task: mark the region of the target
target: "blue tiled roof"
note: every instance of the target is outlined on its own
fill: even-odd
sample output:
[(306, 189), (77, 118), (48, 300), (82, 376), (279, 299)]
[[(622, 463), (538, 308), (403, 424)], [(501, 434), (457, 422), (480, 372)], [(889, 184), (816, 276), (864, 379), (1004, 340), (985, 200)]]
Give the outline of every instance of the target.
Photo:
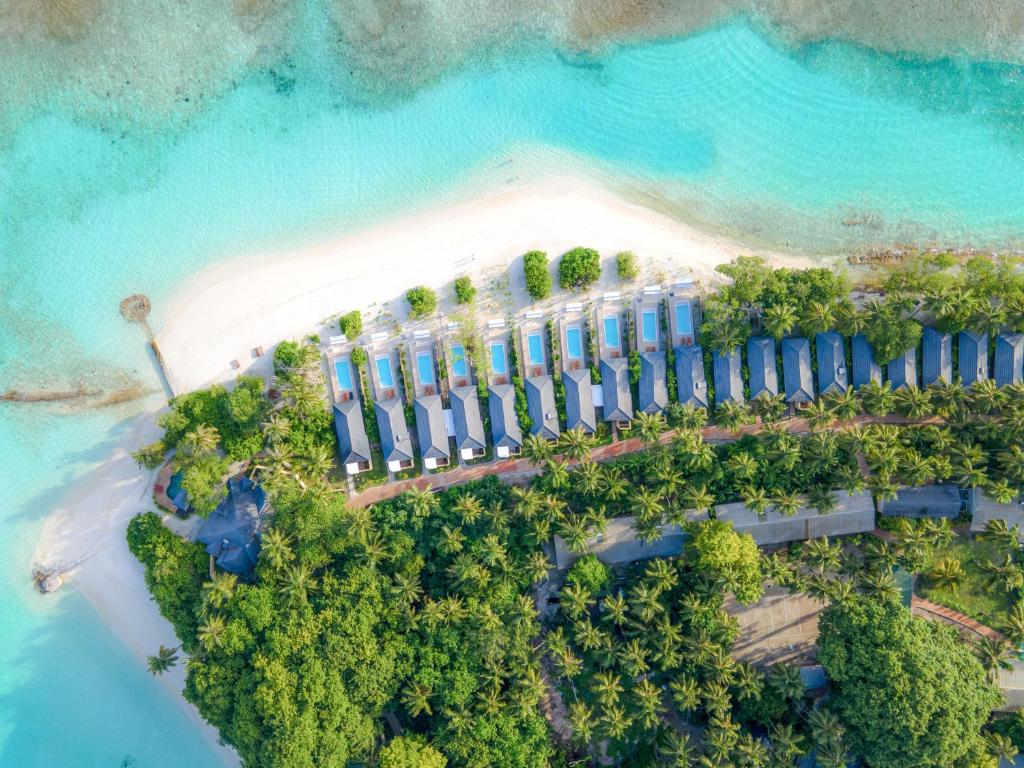
[(962, 381), (965, 386), (971, 386), (975, 381), (989, 378), (988, 365), (988, 339), (987, 335), (971, 331), (964, 331), (959, 334), (958, 370)]
[(952, 338), (950, 334), (937, 332), (934, 328), (927, 327), (922, 330), (922, 386), (928, 386), (940, 380), (951, 384), (953, 380), (952, 349)]
[(876, 384), (881, 382), (881, 368), (874, 359), (874, 351), (871, 345), (863, 334), (857, 334), (852, 337), (851, 345), (852, 361), (852, 385), (856, 390), (873, 380)]
[(353, 463), (367, 462), (371, 461), (371, 453), (363, 419), (362, 409), (358, 399), (353, 398), (334, 405), (333, 409), (334, 423), (342, 465)]
[(256, 563), (260, 548), (260, 538), (264, 519), (272, 512), (263, 489), (246, 477), (228, 480), (227, 495), (201, 527), (197, 535), (197, 540), (205, 545), (206, 551), (216, 558), (217, 565), (225, 570), (244, 576), (249, 575)]
[(619, 422), (631, 421), (633, 417), (633, 408), (628, 375), (628, 361), (625, 357), (602, 359), (600, 365), (604, 403), (603, 408), (605, 420)]
[(680, 403), (684, 405), (690, 404), (705, 408), (709, 407), (707, 387), (702, 348), (695, 345), (675, 348), (675, 366), (677, 382), (677, 394)]
[(394, 398), (386, 401), (377, 401), (374, 405), (380, 435), (382, 454), (385, 462), (398, 461), (413, 461), (412, 445), (401, 401)]
[(560, 433), (558, 417), (555, 401), (552, 377), (548, 375), (527, 378), (524, 386), (527, 399), (528, 411), (531, 422), (530, 434), (550, 439), (557, 439)]
[(795, 403), (808, 403), (813, 401), (815, 397), (811, 366), (809, 340), (804, 337), (790, 337), (782, 340), (781, 344), (783, 363), (784, 382), (787, 402)]
[(662, 351), (640, 353), (640, 360), (641, 370), (638, 392), (640, 410), (646, 413), (660, 413), (667, 407), (668, 399), (666, 377), (666, 354)]
[(495, 447), (520, 448), (522, 444), (522, 435), (520, 426), (516, 417), (514, 405), (515, 399), (514, 386), (507, 384), (492, 385), (489, 389), (488, 403), (493, 443)]
[(749, 377), (749, 393), (752, 400), (761, 395), (775, 396), (779, 393), (776, 359), (776, 347), (774, 339), (769, 337), (755, 337), (748, 340), (747, 349)]
[(995, 348), (994, 377), (997, 386), (1001, 387), (1021, 382), (1024, 377), (1024, 334), (1001, 334), (996, 337)]
[(742, 377), (742, 363), (740, 350), (737, 348), (731, 353), (723, 355), (716, 350), (712, 356), (715, 390), (715, 396), (716, 406), (728, 401), (743, 403), (744, 399)]
[(568, 429), (582, 428), (586, 431), (592, 433), (596, 431), (597, 426), (595, 409), (593, 403), (593, 388), (590, 371), (587, 367), (578, 369), (563, 371), (563, 381), (565, 388), (565, 401)]
[(450, 389), (450, 399), (452, 415), (455, 428), (456, 446), (458, 450), (485, 450), (485, 437), (476, 387), (467, 385)]
[(897, 390), (906, 386), (918, 387), (917, 372), (917, 348), (912, 348), (902, 355), (889, 362), (887, 366), (887, 376), (893, 390)]
[(443, 405), (438, 395), (418, 396), (414, 401), (414, 409), (420, 453), (423, 459), (450, 459), (450, 449), (448, 437), (443, 415)]
[(835, 331), (816, 334), (816, 353), (818, 369), (818, 389), (820, 394), (825, 394), (831, 391), (844, 391), (848, 385), (848, 379), (843, 341), (842, 336)]

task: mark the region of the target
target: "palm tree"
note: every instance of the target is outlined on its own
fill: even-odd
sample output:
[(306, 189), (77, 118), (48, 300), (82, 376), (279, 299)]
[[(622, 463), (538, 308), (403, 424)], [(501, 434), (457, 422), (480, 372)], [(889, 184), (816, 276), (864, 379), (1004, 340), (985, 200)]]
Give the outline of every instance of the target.
[(940, 414), (947, 415), (963, 406), (966, 396), (966, 391), (960, 378), (958, 377), (952, 382), (947, 382), (940, 380), (930, 385), (928, 389), (931, 395), (934, 408)]
[(430, 700), (433, 695), (432, 689), (427, 685), (420, 683), (410, 683), (403, 688), (400, 699), (411, 717), (416, 718), (422, 713), (429, 715), (433, 714), (430, 704)]
[(554, 455), (554, 446), (550, 441), (538, 434), (528, 436), (524, 441), (522, 450), (524, 457), (528, 459), (533, 465), (538, 466), (542, 465)]
[(272, 527), (261, 535), (260, 553), (265, 560), (269, 562), (274, 569), (280, 569), (294, 557), (290, 544), (290, 538), (280, 529)]
[(746, 485), (741, 491), (740, 496), (745, 506), (759, 516), (763, 516), (769, 505), (769, 501), (767, 493), (763, 488), (756, 487), (752, 485)]
[(179, 661), (178, 648), (171, 648), (160, 644), (157, 654), (148, 657), (147, 664), (149, 672), (154, 675), (160, 675), (176, 665)]
[(1010, 671), (1014, 668), (1010, 660), (1013, 654), (1013, 650), (1005, 640), (988, 637), (982, 637), (974, 646), (974, 651), (983, 667), (989, 674), (990, 679), (994, 682), (1000, 670)]
[(834, 423), (836, 419), (835, 415), (826, 403), (824, 399), (818, 399), (804, 407), (800, 412), (800, 417), (804, 418), (811, 430), (817, 430), (829, 427)]
[(645, 677), (637, 683), (632, 692), (633, 702), (638, 712), (638, 718), (641, 725), (646, 728), (651, 729), (659, 723), (663, 708), (660, 690)]
[(220, 441), (219, 431), (214, 427), (206, 424), (198, 424), (182, 438), (180, 445), (189, 456), (201, 456), (213, 453), (216, 449)]
[(782, 516), (787, 517), (795, 515), (800, 507), (800, 497), (794, 492), (779, 492), (772, 500), (772, 504), (776, 511)]
[(960, 583), (966, 574), (959, 560), (952, 557), (947, 557), (941, 559), (934, 564), (928, 573), (929, 580), (938, 587), (943, 587), (958, 591)]
[(559, 444), (564, 454), (571, 459), (579, 461), (588, 456), (596, 442), (594, 438), (586, 433), (581, 427), (564, 431), (560, 438)]
[(308, 593), (316, 589), (317, 583), (312, 571), (305, 565), (298, 565), (288, 568), (278, 580), (278, 592), (287, 599), (296, 602), (303, 602), (307, 600)]
[(453, 506), (452, 511), (459, 515), (462, 521), (466, 525), (471, 525), (477, 521), (483, 513), (483, 505), (479, 498), (471, 493), (466, 493), (458, 497), (457, 503)]
[(809, 505), (821, 514), (827, 514), (835, 510), (837, 504), (837, 500), (829, 485), (818, 484), (811, 487), (808, 493), (808, 501)]
[(206, 603), (215, 609), (225, 606), (233, 595), (237, 584), (237, 575), (230, 573), (215, 572), (210, 581), (204, 583), (203, 587)]
[(990, 480), (984, 488), (984, 494), (999, 504), (1011, 504), (1017, 498), (1018, 494), (1017, 488), (1004, 479), (998, 480)]
[(617, 703), (623, 690), (621, 679), (618, 675), (611, 671), (600, 671), (595, 673), (592, 679), (592, 690), (597, 697), (599, 702), (604, 706)]
[(850, 761), (844, 746), (840, 743), (826, 745), (815, 752), (815, 760), (818, 768), (847, 768)]
[(622, 707), (614, 703), (604, 705), (600, 721), (604, 732), (610, 739), (617, 739), (622, 737), (630, 727), (631, 721)]
[(804, 753), (803, 746), (803, 737), (794, 730), (793, 726), (787, 723), (782, 724), (774, 723), (769, 730), (769, 738), (772, 744), (772, 752), (778, 765), (791, 765), (795, 759)]
[(883, 417), (891, 413), (895, 405), (895, 395), (888, 382), (883, 384), (872, 379), (858, 390), (858, 394), (861, 399), (865, 412), (878, 417)]
[(1004, 764), (1012, 765), (1019, 752), (1012, 739), (1001, 733), (993, 731), (984, 735), (987, 750), (992, 757), (997, 760), (997, 765), (1001, 768)]
[(594, 604), (594, 598), (588, 589), (581, 584), (574, 582), (563, 586), (561, 593), (561, 607), (569, 618), (575, 620), (587, 613)]
[(705, 324), (708, 338), (708, 345), (711, 349), (725, 355), (731, 354), (738, 346), (744, 342), (749, 332), (747, 327), (742, 320), (726, 321)]
[(665, 430), (666, 426), (663, 416), (659, 413), (652, 414), (642, 412), (637, 414), (633, 422), (633, 428), (643, 444), (648, 445), (652, 445), (657, 444), (661, 433)]
[(205, 623), (198, 628), (197, 635), (199, 641), (202, 647), (207, 651), (211, 651), (222, 646), (225, 639), (225, 635), (227, 627), (225, 620), (220, 615), (212, 615), (207, 619)]
[(669, 684), (674, 705), (684, 714), (696, 710), (700, 704), (701, 698), (700, 685), (696, 679), (687, 675), (681, 675), (672, 679)]
[(545, 464), (545, 468), (543, 476), (544, 481), (549, 488), (553, 490), (561, 490), (568, 486), (570, 476), (568, 466), (564, 461), (557, 461), (549, 459)]
[(688, 734), (679, 732), (673, 728), (666, 728), (661, 731), (657, 740), (657, 750), (660, 760), (659, 765), (674, 768), (690, 768), (694, 763), (694, 748), (690, 743), (690, 738)]
[(895, 393), (895, 407), (903, 415), (912, 419), (920, 419), (932, 414), (932, 402), (928, 394), (912, 384), (903, 387)]
[(438, 504), (438, 499), (429, 483), (423, 488), (414, 487), (404, 495), (415, 517), (428, 517)]
[(670, 561), (660, 558), (656, 558), (648, 563), (644, 571), (644, 578), (650, 582), (658, 592), (666, 592), (671, 590), (678, 582), (678, 575), (673, 565)]
[(1015, 547), (1018, 542), (1018, 530), (1017, 526), (1010, 527), (1003, 518), (996, 518), (986, 522), (983, 530), (978, 534), (977, 539), (984, 541), (990, 541), (996, 544), (1001, 548), (1006, 549)]
[(737, 700), (742, 701), (749, 699), (758, 700), (763, 689), (764, 677), (753, 665), (741, 661), (736, 667), (733, 685), (737, 691)]
[(682, 406), (676, 420), (677, 425), (680, 430), (699, 430), (707, 423), (707, 411), (703, 408), (689, 403)]
[(279, 442), (289, 435), (291, 430), (291, 422), (287, 417), (281, 414), (273, 414), (268, 421), (264, 423), (262, 430), (265, 438), (271, 444)]
[(587, 458), (579, 464), (573, 474), (578, 489), (585, 494), (592, 495), (598, 493), (604, 483), (604, 476), (601, 467), (595, 462)]
[(967, 396), (973, 410), (982, 414), (987, 414), (998, 409), (1004, 400), (1003, 394), (993, 379), (982, 379), (973, 383)]
[(885, 599), (898, 599), (900, 595), (900, 590), (891, 571), (872, 570), (863, 572), (859, 579), (859, 586), (862, 592), (870, 597)]
[(807, 561), (820, 573), (839, 568), (841, 547), (838, 542), (832, 546), (825, 536), (807, 541), (803, 546), (803, 554)]
[(584, 702), (578, 700), (569, 705), (569, 720), (573, 733), (573, 740), (581, 747), (588, 746), (591, 742), (594, 735), (593, 731), (594, 715), (593, 710)]
[(765, 311), (762, 326), (765, 331), (779, 341), (789, 333), (797, 323), (799, 319), (795, 310), (791, 305), (784, 303), (779, 303), (769, 306)]
[(692, 509), (698, 512), (707, 512), (713, 505), (715, 500), (714, 496), (710, 493), (705, 485), (690, 486), (683, 494), (683, 502), (688, 509)]
[(534, 550), (527, 559), (524, 568), (530, 583), (537, 584), (545, 579), (550, 569), (550, 562), (542, 550)]
[(835, 310), (833, 304), (813, 301), (808, 303), (801, 315), (800, 322), (801, 328), (806, 335), (811, 336), (830, 330), (835, 325)]
[(767, 684), (785, 699), (799, 701), (804, 695), (806, 687), (801, 677), (799, 668), (790, 664), (778, 663), (770, 667), (766, 677)]
[(305, 471), (308, 478), (323, 478), (335, 467), (333, 452), (323, 444), (317, 444), (312, 447), (305, 459)]
[(742, 426), (752, 422), (752, 417), (749, 409), (746, 404), (731, 400), (727, 400), (719, 405), (716, 412), (716, 421), (719, 425), (738, 433)]
[(837, 418), (841, 420), (849, 420), (855, 418), (860, 412), (860, 405), (857, 396), (852, 387), (849, 387), (841, 391), (834, 391), (826, 395), (826, 399), (830, 408)]

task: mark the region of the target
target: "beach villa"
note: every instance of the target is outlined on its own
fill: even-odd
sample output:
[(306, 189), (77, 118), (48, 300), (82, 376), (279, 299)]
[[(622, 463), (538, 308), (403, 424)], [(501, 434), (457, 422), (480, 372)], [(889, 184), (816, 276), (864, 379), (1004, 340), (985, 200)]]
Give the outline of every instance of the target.
[(478, 393), (464, 343), (456, 338), (451, 337), (446, 344), (446, 356), (450, 386), (449, 395), (456, 447), (460, 457), (464, 462), (480, 458), (486, 455), (486, 439), (480, 409)]
[(363, 412), (357, 376), (359, 376), (348, 355), (329, 359), (329, 377), (334, 395), (334, 404), (332, 409), (341, 463), (349, 476), (372, 469), (371, 451), (363, 418)]
[(370, 362), (371, 377), (375, 399), (374, 406), (381, 442), (381, 448), (384, 460), (390, 472), (397, 472), (414, 467), (413, 448), (403, 409), (393, 350), (390, 346), (367, 349)]
[(272, 510), (264, 490), (247, 477), (230, 478), (227, 483), (227, 494), (208, 519), (203, 522), (195, 539), (205, 545), (206, 552), (215, 560), (217, 567), (243, 577), (251, 576), (259, 554), (261, 533)]
[(818, 388), (819, 394), (824, 395), (834, 391), (842, 392), (848, 388), (848, 378), (846, 364), (844, 339), (835, 330), (816, 334), (816, 355), (818, 370)]
[(693, 284), (692, 280), (677, 282), (675, 287), (668, 293), (667, 304), (670, 338), (666, 343), (673, 348), (677, 348), (690, 346), (696, 343), (699, 326), (697, 297), (693, 293)]
[(876, 362), (873, 347), (863, 334), (855, 334), (851, 340), (852, 374), (852, 386), (856, 391), (870, 382), (880, 384), (882, 378), (880, 365)]
[(972, 331), (963, 331), (959, 334), (958, 369), (960, 377), (965, 387), (969, 387), (977, 381), (989, 378), (988, 342), (988, 335)]
[(1024, 334), (1000, 334), (996, 337), (995, 344), (994, 377), (997, 386), (1002, 387), (1020, 383), (1024, 377)]
[(444, 409), (439, 390), (434, 354), (434, 344), (428, 332), (417, 332), (407, 347), (410, 361), (414, 395), (413, 407), (420, 453), (425, 469), (435, 469), (450, 464), (451, 450), (443, 413)]
[(948, 333), (941, 333), (930, 327), (924, 327), (922, 335), (922, 386), (926, 387), (940, 381), (947, 383), (953, 383), (952, 342), (952, 336)]
[(666, 355), (663, 348), (662, 309), (662, 294), (660, 286), (649, 286), (635, 299), (633, 310), (635, 333), (635, 347), (638, 351), (640, 364), (640, 377), (638, 391), (638, 406), (642, 412), (651, 414), (660, 413), (667, 407), (668, 399), (666, 376)]
[(749, 394), (751, 400), (761, 397), (775, 397), (779, 392), (775, 340), (770, 337), (751, 337), (747, 343), (747, 351), (749, 378)]
[(622, 330), (623, 309), (617, 293), (606, 294), (597, 309), (595, 318), (598, 337), (598, 353), (600, 358), (601, 387), (603, 416), (604, 420), (626, 429), (633, 419), (632, 395), (630, 390), (626, 340)]
[(584, 343), (584, 331), (586, 324), (581, 305), (576, 304), (564, 308), (558, 326), (560, 339), (562, 378), (565, 394), (565, 404), (568, 429), (581, 429), (588, 434), (596, 433), (597, 423), (593, 395), (594, 386)]
[(721, 405), (728, 401), (741, 404), (745, 401), (742, 377), (742, 364), (740, 348), (738, 347), (727, 353), (722, 353), (714, 351), (712, 357), (716, 405)]
[(694, 345), (675, 349), (675, 366), (677, 381), (677, 393), (679, 401), (682, 405), (691, 405), (707, 409), (709, 406), (708, 389), (702, 348), (698, 345)]
[(523, 440), (521, 430), (515, 411), (515, 390), (511, 382), (514, 373), (511, 369), (507, 345), (508, 337), (504, 330), (504, 321), (492, 321), (489, 325), (490, 334), (485, 344), (486, 353), (490, 368), (488, 394), (488, 411), (491, 424), (492, 442), (497, 458), (507, 458), (521, 454)]
[(705, 408), (709, 407), (707, 383), (702, 348), (696, 344), (698, 328), (698, 312), (697, 297), (691, 294), (693, 285), (691, 281), (678, 282), (673, 290), (669, 292), (667, 302), (670, 338), (668, 342), (673, 347), (677, 394), (679, 402), (684, 405), (692, 405)]
[(806, 337), (790, 337), (782, 339), (781, 345), (784, 384), (787, 402), (795, 406), (811, 403), (815, 398), (811, 365), (809, 341)]
[(559, 419), (555, 400), (553, 380), (549, 372), (549, 363), (546, 352), (547, 347), (546, 334), (541, 313), (530, 313), (524, 317), (520, 327), (520, 337), (526, 374), (524, 386), (531, 425), (529, 434), (538, 435), (549, 440), (557, 440), (560, 433)]

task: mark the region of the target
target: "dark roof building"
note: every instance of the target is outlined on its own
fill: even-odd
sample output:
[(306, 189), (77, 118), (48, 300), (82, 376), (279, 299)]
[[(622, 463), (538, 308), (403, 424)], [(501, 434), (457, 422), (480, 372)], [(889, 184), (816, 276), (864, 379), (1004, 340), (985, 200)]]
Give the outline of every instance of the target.
[(552, 376), (547, 375), (532, 377), (525, 380), (525, 392), (527, 400), (528, 411), (531, 422), (530, 433), (551, 440), (558, 439), (560, 432), (559, 420), (556, 407)]
[(391, 471), (397, 471), (405, 465), (410, 465), (414, 461), (412, 444), (401, 401), (395, 397), (388, 400), (375, 402), (374, 406), (380, 435), (381, 447), (384, 459)]
[(716, 406), (728, 401), (743, 404), (744, 398), (742, 376), (742, 363), (740, 349), (736, 348), (729, 354), (721, 354), (716, 350), (713, 354), (713, 369)]
[(752, 400), (760, 396), (775, 396), (779, 393), (776, 359), (776, 347), (775, 340), (770, 337), (753, 337), (748, 340), (747, 347), (749, 378), (749, 393)]
[(426, 468), (433, 469), (440, 465), (446, 465), (450, 460), (450, 447), (443, 414), (443, 405), (439, 395), (425, 395), (414, 399), (414, 410), (420, 453)]
[(455, 429), (456, 448), (464, 459), (469, 459), (482, 454), (486, 449), (484, 430), (480, 410), (477, 390), (475, 386), (459, 386), (450, 390), (450, 401), (453, 421)]
[(970, 331), (962, 331), (959, 335), (959, 341), (958, 364), (959, 374), (964, 386), (969, 387), (975, 382), (989, 377), (988, 360), (988, 335)]
[(690, 346), (676, 347), (674, 351), (678, 401), (683, 405), (692, 405), (705, 408), (709, 408), (708, 393), (702, 348), (696, 344)]
[(640, 410), (646, 413), (660, 413), (668, 406), (668, 398), (666, 378), (666, 357), (665, 352), (660, 351), (640, 353), (640, 376), (638, 392)]
[(238, 479), (232, 478), (227, 482), (227, 495), (201, 527), (196, 539), (205, 545), (206, 551), (215, 558), (218, 566), (224, 570), (244, 577), (250, 575), (256, 563), (260, 549), (260, 537), (266, 519), (272, 512), (264, 491), (250, 479), (244, 476)]
[(852, 385), (854, 389), (858, 389), (871, 381), (881, 384), (881, 367), (875, 360), (873, 347), (863, 334), (855, 334), (851, 340), (852, 372)]
[(887, 377), (894, 391), (907, 386), (918, 387), (917, 370), (917, 348), (912, 348), (902, 355), (889, 362), (887, 366)]
[(1024, 334), (999, 334), (996, 339), (995, 346), (994, 378), (997, 386), (1001, 387), (1020, 383), (1024, 377)]
[(787, 401), (795, 404), (812, 402), (815, 397), (810, 357), (809, 339), (802, 337), (790, 337), (782, 340), (781, 344), (783, 363), (784, 382)]
[(844, 344), (842, 336), (838, 332), (831, 331), (816, 334), (816, 353), (818, 369), (818, 390), (820, 394), (826, 394), (833, 391), (845, 391), (848, 386), (848, 379), (846, 365)]
[(361, 470), (363, 464), (369, 465), (371, 461), (371, 451), (364, 424), (362, 408), (358, 399), (350, 398), (334, 405), (333, 409), (334, 423), (342, 465), (350, 472)]
[(565, 392), (565, 404), (567, 416), (567, 429), (581, 428), (586, 432), (592, 434), (596, 432), (597, 424), (595, 408), (593, 402), (593, 387), (590, 370), (586, 367), (572, 370), (565, 370), (562, 375)]
[(633, 407), (628, 376), (628, 361), (626, 357), (601, 359), (600, 367), (602, 382), (603, 406), (604, 420), (612, 422), (630, 422), (633, 417)]
[(515, 401), (515, 394), (514, 387), (509, 384), (496, 384), (489, 388), (488, 404), (493, 444), (499, 457), (504, 458), (510, 454), (520, 452), (522, 445), (522, 435), (520, 426), (516, 417), (514, 405)]
[(952, 345), (952, 336), (948, 333), (941, 333), (927, 326), (923, 329), (922, 340), (922, 386), (926, 387), (941, 380), (948, 384), (953, 382)]
[(962, 501), (960, 490), (956, 485), (937, 484), (933, 485), (903, 487), (898, 490), (894, 499), (881, 502), (881, 512), (886, 515), (916, 518), (930, 517), (935, 518), (955, 518), (961, 513)]

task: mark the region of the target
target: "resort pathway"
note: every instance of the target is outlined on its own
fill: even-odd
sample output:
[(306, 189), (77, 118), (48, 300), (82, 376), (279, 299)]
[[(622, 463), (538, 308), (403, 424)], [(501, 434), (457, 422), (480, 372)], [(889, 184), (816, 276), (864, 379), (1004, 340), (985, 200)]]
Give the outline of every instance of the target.
[(952, 610), (944, 606), (936, 604), (914, 595), (911, 600), (911, 609), (914, 614), (954, 626), (962, 632), (966, 631), (980, 637), (988, 638), (999, 641), (1004, 641), (1005, 637), (1000, 632), (981, 624), (967, 616)]
[[(425, 477), (418, 477), (372, 487), (352, 495), (348, 503), (354, 507), (363, 507), (398, 496), (414, 488), (423, 489), (429, 486), (434, 490), (441, 490), (492, 475), (510, 484), (522, 483), (541, 473), (541, 469), (523, 457), (482, 464), (458, 467), (447, 472)], [(638, 452), (645, 447), (641, 439), (635, 437), (600, 446), (592, 450), (590, 457), (595, 462), (607, 461), (626, 454)], [(724, 443), (733, 442), (748, 434), (756, 434), (764, 430), (764, 424), (758, 423), (732, 430), (717, 426), (702, 427), (703, 439), (709, 443)], [(828, 428), (833, 431), (871, 424), (924, 424), (938, 422), (935, 418), (915, 420), (895, 415), (880, 417), (863, 415), (849, 421), (839, 422)], [(779, 423), (790, 433), (803, 434), (811, 431), (805, 419), (793, 418)], [(659, 444), (670, 445), (677, 431), (670, 428), (659, 437)], [(571, 461), (570, 466), (579, 462)]]

